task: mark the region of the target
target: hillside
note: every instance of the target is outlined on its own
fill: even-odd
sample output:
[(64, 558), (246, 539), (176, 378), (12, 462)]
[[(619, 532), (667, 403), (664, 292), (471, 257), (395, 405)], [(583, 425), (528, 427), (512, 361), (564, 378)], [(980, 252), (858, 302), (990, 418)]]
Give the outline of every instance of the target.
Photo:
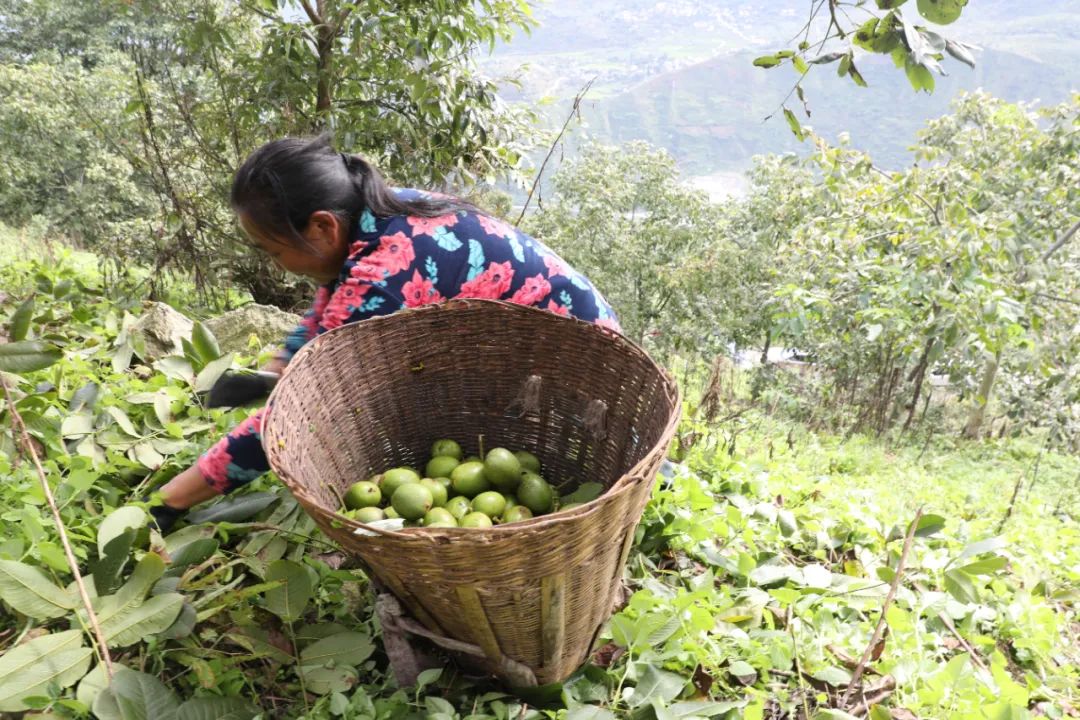
[[(774, 112), (797, 78), (787, 67), (763, 72), (751, 65), (753, 54), (744, 52), (716, 58), (675, 72), (659, 75), (613, 98), (592, 104), (589, 120), (594, 135), (616, 141), (644, 139), (671, 151), (688, 174), (699, 175), (743, 166), (755, 153), (797, 151), (802, 145), (788, 132), (781, 117), (765, 123), (762, 119)], [(937, 90), (931, 95), (913, 93), (904, 74), (896, 72), (888, 58), (866, 57), (859, 65), (871, 87), (862, 88), (836, 77), (831, 68), (813, 68), (804, 83), (812, 115), (803, 121), (832, 141), (846, 130), (855, 146), (868, 150), (882, 166), (902, 165), (916, 131), (926, 120), (946, 113), (950, 101), (958, 92), (980, 88), (1010, 101), (1054, 101), (1066, 98), (1070, 90), (1080, 88), (1069, 68), (1047, 64), (1006, 52), (987, 50), (979, 53), (977, 69), (955, 68), (949, 76), (937, 78)], [(1037, 88), (1029, 79), (1038, 77)]]
[[(507, 98), (540, 104), (549, 124), (561, 123), (576, 91), (591, 78), (596, 79), (583, 110), (584, 134), (602, 141), (647, 140), (674, 153), (685, 173), (730, 189), (754, 154), (799, 150), (782, 121), (762, 122), (784, 99), (796, 78), (788, 67), (765, 72), (750, 65), (756, 55), (783, 47), (806, 21), (807, 0), (770, 0), (769, 4), (735, 0), (690, 1), (600, 0), (588, 3), (566, 0), (549, 0), (535, 10), (541, 27), (498, 48), (485, 66), (494, 75), (518, 74), (522, 89), (506, 87)], [(1037, 0), (1020, 4), (1003, 0), (972, 0), (962, 19), (946, 32), (980, 47), (975, 71), (950, 60), (933, 95), (916, 95), (886, 57), (864, 57), (857, 63), (872, 87), (863, 89), (835, 76), (833, 68), (816, 68), (805, 83), (813, 115), (805, 122), (833, 140), (842, 130), (887, 166), (904, 163), (906, 151), (926, 119), (943, 114), (956, 93), (980, 88), (1009, 100), (1059, 102), (1080, 88), (1080, 3), (1075, 0)]]

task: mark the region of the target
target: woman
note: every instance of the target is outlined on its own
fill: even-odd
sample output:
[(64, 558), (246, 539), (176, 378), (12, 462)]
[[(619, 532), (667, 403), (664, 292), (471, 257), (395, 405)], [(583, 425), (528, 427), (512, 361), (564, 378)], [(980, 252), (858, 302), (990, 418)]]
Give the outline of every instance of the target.
[[(252, 154), (236, 173), (230, 199), (246, 236), (282, 269), (317, 280), (320, 284), (313, 306), (266, 370), (279, 375), (299, 348), (319, 334), (343, 324), (453, 298), (490, 298), (533, 306), (619, 329), (613, 311), (592, 284), (539, 242), (457, 199), (414, 190), (390, 189), (376, 170), (360, 157), (336, 152), (325, 136), (313, 140), (287, 139), (267, 143)], [(188, 507), (244, 485), (269, 470), (260, 439), (262, 409), (224, 437), (192, 466), (161, 487), (161, 503), (150, 510), (164, 533)]]

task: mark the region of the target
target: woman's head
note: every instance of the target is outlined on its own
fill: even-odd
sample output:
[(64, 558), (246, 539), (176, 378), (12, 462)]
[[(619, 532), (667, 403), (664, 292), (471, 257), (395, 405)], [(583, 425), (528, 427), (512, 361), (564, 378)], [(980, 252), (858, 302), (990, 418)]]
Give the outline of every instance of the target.
[(246, 234), (284, 269), (327, 283), (336, 277), (347, 255), (350, 239), (362, 212), (366, 209), (379, 218), (401, 214), (431, 217), (463, 207), (443, 200), (402, 201), (389, 188), (375, 169), (359, 156), (340, 153), (333, 148), (328, 137), (324, 135), (313, 139), (288, 138), (269, 142), (251, 154), (236, 173), (231, 192), (231, 203)]

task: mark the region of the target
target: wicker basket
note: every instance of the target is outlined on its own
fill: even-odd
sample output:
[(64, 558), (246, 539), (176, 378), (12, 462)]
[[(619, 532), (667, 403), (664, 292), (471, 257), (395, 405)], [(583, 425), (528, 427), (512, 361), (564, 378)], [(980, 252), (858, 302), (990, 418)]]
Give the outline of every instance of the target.
[[(586, 659), (598, 630), (610, 613), (636, 527), (675, 430), (680, 410), (674, 381), (639, 348), (619, 335), (595, 325), (512, 304), (481, 300), (457, 300), (343, 326), (317, 338), (297, 354), (271, 397), (262, 437), (271, 466), (326, 534), (362, 559), (374, 574), (431, 633), (480, 647), (482, 669), (514, 684), (543, 684), (563, 680)], [(492, 529), (423, 529), (355, 534), (363, 525), (337, 514), (341, 493), (352, 483), (395, 465), (423, 467), (434, 439), (457, 438), (472, 453), (482, 433), (485, 447), (525, 448), (540, 457), (546, 479), (563, 492), (585, 481), (601, 482), (608, 490), (596, 500), (574, 509)]]

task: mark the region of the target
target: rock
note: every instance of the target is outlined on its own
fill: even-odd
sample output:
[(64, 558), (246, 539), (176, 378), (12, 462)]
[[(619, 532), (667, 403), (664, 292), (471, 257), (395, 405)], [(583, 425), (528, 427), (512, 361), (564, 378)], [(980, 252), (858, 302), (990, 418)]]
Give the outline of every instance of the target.
[(131, 328), (131, 334), (141, 336), (143, 341), (141, 345), (137, 345), (141, 359), (145, 362), (149, 363), (168, 355), (184, 353), (180, 339), (190, 339), (194, 322), (165, 303), (153, 302), (147, 304), (145, 311)]
[(250, 335), (255, 335), (263, 346), (281, 344), (287, 334), (291, 332), (300, 322), (300, 316), (285, 312), (275, 307), (252, 303), (205, 321), (205, 324), (215, 336), (223, 352), (242, 352), (248, 350)]

